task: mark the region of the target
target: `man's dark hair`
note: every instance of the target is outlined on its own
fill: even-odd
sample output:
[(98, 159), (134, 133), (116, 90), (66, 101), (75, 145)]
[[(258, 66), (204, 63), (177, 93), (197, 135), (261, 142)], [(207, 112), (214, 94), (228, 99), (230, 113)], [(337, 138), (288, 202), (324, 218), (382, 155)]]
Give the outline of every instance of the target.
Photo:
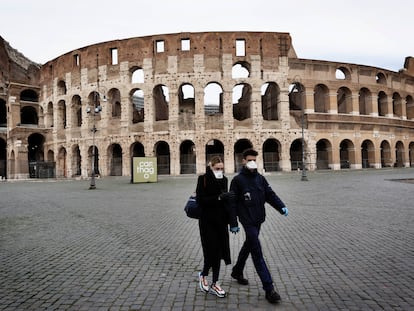
[(248, 148), (250, 149), (245, 149), (247, 150), (243, 151), (243, 157), (245, 160), (247, 156), (257, 156), (258, 154), (258, 152), (252, 148)]

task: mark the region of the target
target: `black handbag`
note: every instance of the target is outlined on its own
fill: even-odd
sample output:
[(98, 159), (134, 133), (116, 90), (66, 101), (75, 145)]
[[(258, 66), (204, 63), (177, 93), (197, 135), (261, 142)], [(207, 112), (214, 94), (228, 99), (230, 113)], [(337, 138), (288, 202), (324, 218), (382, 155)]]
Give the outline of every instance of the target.
[(188, 199), (185, 205), (184, 210), (186, 214), (189, 218), (198, 219), (200, 219), (201, 215), (201, 206), (199, 206), (196, 200), (196, 196), (194, 192)]

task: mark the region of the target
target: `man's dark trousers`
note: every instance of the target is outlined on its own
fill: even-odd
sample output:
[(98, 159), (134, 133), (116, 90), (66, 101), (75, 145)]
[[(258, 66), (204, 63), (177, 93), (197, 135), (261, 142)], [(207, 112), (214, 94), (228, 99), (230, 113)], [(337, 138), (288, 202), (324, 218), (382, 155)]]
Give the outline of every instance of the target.
[(269, 271), (264, 260), (261, 245), (259, 239), (260, 225), (255, 226), (247, 225), (243, 225), (245, 232), (246, 236), (246, 240), (243, 245), (240, 251), (236, 265), (233, 268), (233, 272), (240, 275), (242, 274), (249, 254), (251, 254), (254, 265), (257, 272), (261, 280), (263, 285), (263, 289), (266, 291), (272, 290), (274, 288), (272, 279)]

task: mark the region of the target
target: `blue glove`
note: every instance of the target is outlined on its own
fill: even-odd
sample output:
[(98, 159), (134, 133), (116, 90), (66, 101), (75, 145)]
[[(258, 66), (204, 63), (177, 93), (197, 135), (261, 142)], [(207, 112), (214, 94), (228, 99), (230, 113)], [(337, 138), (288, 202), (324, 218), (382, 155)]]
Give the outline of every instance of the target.
[(288, 216), (288, 208), (286, 207), (284, 207), (280, 210), (282, 211), (282, 215), (287, 216)]
[(238, 233), (240, 230), (240, 228), (238, 227), (232, 227), (230, 228), (230, 232), (232, 232), (234, 234)]

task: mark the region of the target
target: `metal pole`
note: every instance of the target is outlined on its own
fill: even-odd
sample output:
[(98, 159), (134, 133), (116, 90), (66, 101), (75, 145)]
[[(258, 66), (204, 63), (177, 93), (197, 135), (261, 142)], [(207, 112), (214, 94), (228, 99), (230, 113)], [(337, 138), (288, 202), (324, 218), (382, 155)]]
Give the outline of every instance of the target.
[(96, 128), (95, 123), (95, 110), (91, 113), (93, 113), (93, 126), (92, 130), (93, 134), (93, 143), (92, 166), (92, 171), (91, 176), (90, 185), (89, 189), (91, 190), (96, 189), (95, 174), (95, 166), (96, 156), (95, 137)]
[(302, 139), (302, 172), (301, 181), (308, 181), (307, 175), (306, 172), (306, 165), (305, 160), (306, 162), (305, 155), (305, 149), (304, 130), (304, 111), (303, 102), (302, 105), (302, 110), (301, 121)]
[(93, 134), (93, 144), (92, 167), (92, 171), (89, 190), (90, 189), (91, 190), (96, 189), (95, 174), (95, 169), (96, 153), (95, 138), (96, 128), (95, 117), (96, 111), (98, 104), (98, 100), (99, 84), (99, 54), (96, 55), (97, 76), (97, 90), (94, 94), (94, 106), (92, 111), (91, 111), (93, 119), (93, 126), (92, 130)]

